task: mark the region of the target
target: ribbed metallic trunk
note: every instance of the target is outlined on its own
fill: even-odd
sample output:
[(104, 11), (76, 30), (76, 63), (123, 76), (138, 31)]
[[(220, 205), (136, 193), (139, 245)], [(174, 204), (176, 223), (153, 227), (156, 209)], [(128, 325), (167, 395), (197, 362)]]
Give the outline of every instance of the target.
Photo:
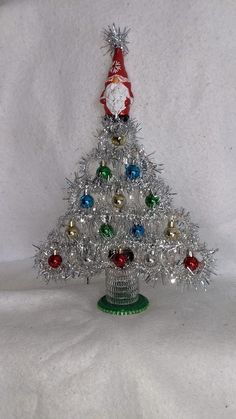
[(133, 277), (133, 271), (128, 269), (123, 270), (107, 269), (106, 272), (106, 297), (108, 302), (115, 305), (126, 305), (136, 303), (139, 297), (139, 282), (138, 278)]

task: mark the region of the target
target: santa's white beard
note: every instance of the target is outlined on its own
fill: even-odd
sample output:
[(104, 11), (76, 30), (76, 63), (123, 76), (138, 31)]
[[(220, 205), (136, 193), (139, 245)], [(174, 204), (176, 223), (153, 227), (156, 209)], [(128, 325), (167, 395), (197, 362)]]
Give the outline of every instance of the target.
[(113, 115), (117, 115), (126, 108), (125, 103), (126, 99), (130, 97), (128, 88), (123, 84), (121, 83), (110, 83), (106, 88), (103, 96), (106, 100), (106, 105), (109, 110)]

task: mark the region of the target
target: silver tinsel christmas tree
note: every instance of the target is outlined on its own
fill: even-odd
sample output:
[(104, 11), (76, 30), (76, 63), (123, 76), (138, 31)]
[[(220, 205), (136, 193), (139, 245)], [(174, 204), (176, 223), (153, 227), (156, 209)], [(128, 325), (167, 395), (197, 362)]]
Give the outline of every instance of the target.
[(148, 306), (148, 300), (139, 293), (139, 278), (155, 283), (167, 283), (185, 286), (204, 287), (209, 283), (210, 274), (214, 272), (214, 250), (207, 249), (206, 245), (199, 241), (197, 225), (191, 222), (189, 214), (183, 209), (175, 209), (172, 204), (172, 193), (160, 175), (163, 166), (151, 160), (138, 140), (139, 124), (128, 116), (133, 99), (131, 84), (125, 69), (124, 56), (128, 52), (127, 43), (128, 30), (122, 31), (114, 25), (104, 32), (106, 45), (113, 56), (112, 64), (100, 100), (105, 110), (95, 148), (80, 162), (80, 172), (75, 174), (74, 180), (68, 180), (68, 209), (65, 215), (59, 218), (57, 225), (50, 233), (45, 243), (39, 245), (35, 260), (35, 266), (46, 281), (79, 277), (90, 278), (103, 271), (106, 278), (106, 295), (99, 300), (98, 305), (101, 310), (117, 314), (127, 314), (141, 312)]

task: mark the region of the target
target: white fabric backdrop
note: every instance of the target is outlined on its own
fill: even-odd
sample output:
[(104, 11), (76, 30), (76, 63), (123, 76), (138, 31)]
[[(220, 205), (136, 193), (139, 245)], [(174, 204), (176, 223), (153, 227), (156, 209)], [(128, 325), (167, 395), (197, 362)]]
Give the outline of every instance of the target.
[(110, 56), (103, 56), (101, 29), (114, 21), (119, 25), (131, 27), (130, 40), (130, 52), (125, 62), (133, 87), (135, 99), (131, 114), (142, 124), (143, 142), (148, 152), (156, 150), (156, 161), (165, 164), (165, 179), (177, 193), (176, 205), (181, 205), (192, 211), (192, 217), (201, 227), (202, 237), (212, 246), (220, 247), (219, 259), (223, 262), (223, 270), (232, 268), (231, 259), (235, 255), (236, 199), (236, 149), (234, 143), (236, 128), (235, 108), (236, 104), (236, 84), (235, 80), (236, 64), (236, 6), (234, 1), (138, 1), (68, 1), (58, 0), (50, 1), (10, 0), (0, 2), (1, 106), (0, 112), (1, 124), (1, 249), (0, 254), (1, 260), (21, 259), (34, 253), (31, 244), (44, 239), (47, 233), (53, 226), (57, 217), (64, 212), (63, 190), (65, 177), (72, 176), (79, 158), (95, 145), (94, 133), (99, 125), (99, 118), (104, 112), (98, 101), (110, 63)]
[[(236, 416), (233, 393), (236, 389), (232, 373), (235, 368), (234, 276), (236, 243), (236, 150), (234, 138), (236, 130), (236, 1), (172, 0), (87, 0), (0, 0), (0, 139), (1, 231), (0, 255), (2, 277), (0, 287), (2, 336), (1, 341), (1, 406), (3, 418), (68, 419), (172, 418), (187, 419), (232, 418)], [(156, 150), (156, 161), (165, 164), (164, 178), (177, 193), (176, 206), (183, 206), (191, 211), (192, 219), (200, 225), (202, 238), (212, 247), (219, 247), (218, 264), (219, 277), (207, 294), (184, 296), (173, 290), (144, 290), (153, 299), (151, 311), (134, 319), (115, 319), (96, 312), (95, 303), (104, 286), (94, 284), (88, 290), (72, 284), (65, 287), (45, 289), (44, 285), (32, 282), (31, 261), (11, 263), (34, 255), (32, 244), (43, 240), (65, 209), (64, 193), (65, 177), (72, 177), (79, 158), (95, 145), (94, 133), (98, 127), (103, 110), (98, 101), (110, 63), (110, 56), (103, 55), (101, 29), (114, 21), (117, 25), (130, 27), (130, 52), (125, 61), (135, 97), (131, 113), (142, 125), (143, 142), (148, 153)], [(172, 319), (176, 310), (178, 321)]]

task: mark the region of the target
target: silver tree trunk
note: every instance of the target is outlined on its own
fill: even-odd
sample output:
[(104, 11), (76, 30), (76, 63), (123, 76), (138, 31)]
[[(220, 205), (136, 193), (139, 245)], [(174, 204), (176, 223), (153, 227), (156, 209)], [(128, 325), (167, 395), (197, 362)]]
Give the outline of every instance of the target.
[(133, 272), (132, 270), (125, 270), (108, 269), (106, 272), (106, 297), (108, 302), (115, 305), (126, 305), (135, 303), (139, 297), (139, 281), (137, 277), (136, 278), (132, 276)]

